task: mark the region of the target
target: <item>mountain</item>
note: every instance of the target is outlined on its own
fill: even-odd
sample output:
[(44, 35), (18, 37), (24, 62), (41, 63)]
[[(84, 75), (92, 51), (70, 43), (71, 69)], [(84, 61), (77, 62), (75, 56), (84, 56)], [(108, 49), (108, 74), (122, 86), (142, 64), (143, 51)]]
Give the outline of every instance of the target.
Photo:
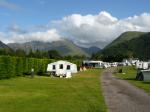
[(103, 55), (111, 56), (118, 55), (123, 55), (137, 57), (137, 58), (146, 60), (150, 59), (150, 31), (149, 33), (143, 32), (126, 32), (122, 34), (115, 40), (103, 49), (101, 52)]
[(138, 38), (142, 35), (147, 33), (144, 32), (130, 31), (123, 33), (111, 43), (104, 48), (110, 48), (108, 47), (114, 46), (118, 44), (122, 43), (126, 41), (129, 41), (136, 38)]
[(0, 41), (0, 49), (7, 48), (9, 48), (7, 45)]
[(9, 43), (8, 46), (13, 49), (15, 50), (20, 49), (22, 49), (26, 51), (27, 52), (31, 51), (29, 50), (32, 49), (32, 51), (40, 50), (41, 51), (56, 50), (62, 55), (64, 56), (65, 55), (81, 55), (79, 56), (83, 55), (88, 56), (90, 55), (82, 49), (76, 45), (71, 41), (64, 39), (65, 40), (55, 41), (50, 43), (50, 42), (33, 41), (32, 42), (20, 43)]
[(101, 49), (95, 46), (94, 46), (87, 48), (83, 47), (79, 47), (87, 53), (91, 55), (94, 53), (96, 53), (101, 50)]

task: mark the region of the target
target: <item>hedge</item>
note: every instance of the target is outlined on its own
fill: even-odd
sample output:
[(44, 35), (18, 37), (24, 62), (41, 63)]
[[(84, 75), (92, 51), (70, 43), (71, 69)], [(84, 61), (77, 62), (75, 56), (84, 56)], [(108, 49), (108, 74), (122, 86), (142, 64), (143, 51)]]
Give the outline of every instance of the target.
[(0, 79), (5, 79), (17, 76), (23, 76), (24, 73), (30, 73), (32, 68), (34, 68), (36, 74), (39, 71), (46, 72), (47, 67), (48, 63), (54, 62), (56, 60), (50, 59), (43, 59), (27, 58), (18, 57), (4, 56), (0, 56)]
[[(49, 59), (44, 59), (30, 58), (18, 57), (4, 56), (0, 56), (0, 79), (5, 79), (18, 76), (23, 76), (24, 73), (30, 73), (32, 68), (34, 68), (35, 73), (37, 74), (39, 72), (45, 73), (47, 68), (47, 66), (48, 64), (53, 62), (57, 60)], [(81, 65), (81, 61), (77, 60), (70, 60), (70, 62), (77, 64), (79, 66)]]

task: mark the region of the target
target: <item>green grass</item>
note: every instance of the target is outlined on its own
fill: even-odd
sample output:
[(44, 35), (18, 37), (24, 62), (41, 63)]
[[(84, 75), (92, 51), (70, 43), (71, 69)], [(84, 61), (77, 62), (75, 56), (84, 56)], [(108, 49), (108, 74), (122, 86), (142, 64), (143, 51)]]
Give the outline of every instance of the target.
[(107, 110), (102, 93), (101, 87), (100, 84), (100, 70), (88, 70), (90, 71), (81, 72), (79, 73), (71, 79), (49, 78), (51, 77), (36, 77), (32, 79), (28, 77), (13, 78), (8, 80), (0, 80), (0, 112), (106, 112)]
[(139, 81), (135, 80), (137, 71), (136, 70), (134, 67), (123, 67), (122, 70), (123, 68), (123, 73), (126, 73), (124, 74), (120, 73), (116, 74), (116, 76), (122, 79), (127, 80), (132, 84), (142, 89), (146, 92), (150, 92), (150, 83), (149, 82)]

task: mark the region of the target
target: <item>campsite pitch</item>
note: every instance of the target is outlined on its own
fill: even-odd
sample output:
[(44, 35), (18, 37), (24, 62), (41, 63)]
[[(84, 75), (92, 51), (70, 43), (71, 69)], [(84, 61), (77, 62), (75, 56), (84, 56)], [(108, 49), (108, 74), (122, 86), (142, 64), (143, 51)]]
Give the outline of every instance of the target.
[(126, 80), (135, 86), (136, 86), (142, 89), (146, 92), (150, 92), (150, 82), (139, 81), (135, 80), (137, 71), (136, 70), (134, 67), (123, 67), (122, 70), (125, 74), (120, 73), (116, 74), (117, 77), (122, 79)]
[(103, 97), (100, 83), (99, 79), (101, 70), (88, 70), (90, 71), (81, 72), (79, 73), (71, 79), (49, 78), (51, 77), (36, 77), (32, 79), (28, 77), (13, 78), (8, 80), (0, 80), (0, 112), (105, 112), (107, 111), (106, 106), (104, 102), (104, 97)]

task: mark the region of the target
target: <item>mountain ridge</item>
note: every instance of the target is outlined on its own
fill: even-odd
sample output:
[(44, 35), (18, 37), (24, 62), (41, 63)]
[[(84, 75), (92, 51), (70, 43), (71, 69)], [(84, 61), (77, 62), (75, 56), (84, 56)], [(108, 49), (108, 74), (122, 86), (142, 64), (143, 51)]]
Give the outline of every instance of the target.
[(1, 49), (6, 48), (10, 49), (9, 48), (9, 47), (1, 41), (0, 42), (0, 47)]
[[(64, 56), (67, 55), (80, 55), (78, 56), (84, 55), (88, 57), (92, 54), (91, 51), (92, 53), (91, 49), (90, 51), (91, 47), (89, 48), (83, 48), (78, 46), (71, 41), (65, 39), (63, 40), (51, 42), (48, 42), (34, 41), (22, 43), (8, 43), (7, 45), (14, 50), (21, 49), (26, 50), (24, 51), (29, 52), (32, 48), (32, 51), (40, 50), (41, 51), (56, 50), (62, 55)], [(96, 48), (95, 49), (101, 50), (95, 47), (92, 49)], [(94, 50), (93, 50), (94, 52), (96, 51)]]
[(131, 57), (135, 57), (140, 59), (145, 60), (149, 59), (150, 55), (150, 32), (126, 32), (121, 35), (115, 40), (103, 49), (101, 53), (102, 54), (106, 56), (122, 55)]
[(115, 46), (113, 45), (121, 43), (125, 41), (129, 41), (135, 38), (138, 38), (144, 34), (148, 33), (147, 32), (143, 32), (133, 31), (128, 31), (121, 34), (121, 35), (114, 40), (103, 49), (110, 47), (111, 46)]

